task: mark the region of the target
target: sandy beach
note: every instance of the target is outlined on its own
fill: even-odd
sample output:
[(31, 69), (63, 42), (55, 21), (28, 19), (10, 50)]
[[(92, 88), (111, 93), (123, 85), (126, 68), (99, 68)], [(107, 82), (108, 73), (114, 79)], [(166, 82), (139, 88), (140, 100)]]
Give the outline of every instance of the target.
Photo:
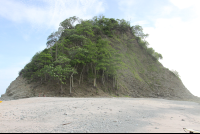
[(74, 133), (81, 132), (85, 133), (96, 132), (123, 132), (127, 133), (131, 132), (146, 133), (184, 133), (183, 128), (188, 128), (196, 130), (200, 130), (200, 104), (194, 102), (182, 101), (177, 101), (152, 98), (69, 98), (47, 97), (33, 97), (35, 98), (19, 99), (20, 100), (3, 101), (0, 105), (0, 133), (15, 132), (32, 132), (36, 133), (41, 132), (45, 133), (49, 132), (52, 133), (56, 132), (67, 133)]

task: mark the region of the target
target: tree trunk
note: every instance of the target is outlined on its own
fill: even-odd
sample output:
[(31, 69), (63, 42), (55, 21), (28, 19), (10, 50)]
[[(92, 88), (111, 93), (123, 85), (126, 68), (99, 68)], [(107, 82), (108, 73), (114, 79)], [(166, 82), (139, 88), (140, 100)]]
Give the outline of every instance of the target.
[(63, 93), (62, 84), (61, 82), (61, 95)]
[(114, 75), (113, 77), (113, 89), (114, 87)]
[(108, 80), (108, 72), (107, 74), (107, 82)]
[(71, 93), (71, 76), (70, 78), (70, 95)]
[[(71, 87), (75, 87), (73, 85), (73, 77), (74, 71), (71, 75)], [(74, 69), (78, 68), (78, 64), (77, 66), (75, 65)]]
[(80, 85), (81, 78), (81, 74), (80, 73), (79, 84)]
[(92, 73), (94, 74), (92, 66), (92, 62), (91, 65)]
[(115, 88), (117, 85), (117, 78), (115, 76)]
[(94, 87), (96, 87), (96, 69), (94, 69), (95, 76), (94, 81)]
[(118, 91), (118, 77), (116, 80), (116, 95)]
[(95, 72), (95, 87), (97, 85), (96, 82), (97, 76), (99, 72), (99, 70)]
[(116, 87), (116, 76), (115, 79), (115, 83), (114, 87)]
[(79, 85), (80, 85), (81, 79), (82, 76), (82, 82), (83, 82), (83, 75), (82, 75), (83, 71), (83, 70), (85, 66), (83, 66), (82, 72), (81, 72), (79, 81)]
[(113, 88), (115, 88), (116, 83), (116, 79), (114, 75), (113, 77)]
[(82, 84), (83, 82), (83, 73), (82, 75)]
[(117, 79), (117, 91), (118, 89), (118, 77)]
[(103, 80), (104, 86), (105, 84), (105, 77), (104, 75)]
[(70, 93), (71, 91), (71, 87), (73, 87), (73, 72), (70, 77)]
[(74, 83), (73, 80), (74, 82), (73, 76), (72, 74), (72, 87), (74, 87)]
[(104, 77), (104, 71), (103, 69), (102, 78), (102, 83), (104, 86), (104, 79), (103, 81)]
[(89, 71), (89, 67), (87, 63), (86, 67), (87, 65), (86, 69), (87, 75)]

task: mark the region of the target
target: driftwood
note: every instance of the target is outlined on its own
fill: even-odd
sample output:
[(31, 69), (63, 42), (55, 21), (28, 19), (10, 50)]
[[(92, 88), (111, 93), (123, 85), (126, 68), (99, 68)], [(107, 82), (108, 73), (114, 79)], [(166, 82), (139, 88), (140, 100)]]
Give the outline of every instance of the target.
[(188, 133), (200, 133), (200, 131), (195, 130), (191, 129), (183, 128), (184, 130), (185, 132), (185, 130), (190, 132)]

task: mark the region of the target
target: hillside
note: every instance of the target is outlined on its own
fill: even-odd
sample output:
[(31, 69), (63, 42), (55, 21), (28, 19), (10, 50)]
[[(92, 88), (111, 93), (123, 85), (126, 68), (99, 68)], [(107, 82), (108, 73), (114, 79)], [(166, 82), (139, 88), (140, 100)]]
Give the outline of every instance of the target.
[[(47, 48), (41, 52), (35, 54), (31, 60), (20, 72), (18, 77), (10, 85), (0, 99), (17, 99), (38, 96), (44, 96), (48, 97), (57, 96), (66, 97), (64, 96), (83, 97), (105, 97), (114, 96), (144, 98), (161, 98), (179, 100), (186, 100), (199, 101), (199, 98), (193, 96), (183, 84), (180, 78), (160, 63), (158, 59), (162, 59), (162, 55), (156, 52), (151, 48), (148, 47), (148, 43), (144, 40), (148, 35), (143, 33), (141, 27), (136, 25), (131, 27), (129, 23), (124, 20), (109, 19), (104, 17), (95, 17), (91, 20), (86, 20), (84, 21), (75, 17), (72, 17), (61, 22), (61, 26), (57, 32), (53, 33), (48, 37)], [(75, 21), (79, 22), (76, 26), (72, 26)]]

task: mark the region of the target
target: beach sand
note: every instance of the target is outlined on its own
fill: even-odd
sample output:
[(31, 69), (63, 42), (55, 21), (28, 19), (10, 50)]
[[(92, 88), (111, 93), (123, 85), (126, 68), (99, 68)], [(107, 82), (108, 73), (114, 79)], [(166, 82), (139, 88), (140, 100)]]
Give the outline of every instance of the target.
[(0, 133), (15, 132), (32, 132), (36, 133), (41, 132), (46, 133), (50, 132), (73, 133), (81, 132), (85, 133), (94, 132), (123, 132), (130, 133), (128, 132), (149, 133), (184, 133), (183, 128), (188, 128), (196, 130), (200, 130), (200, 104), (194, 102), (184, 101), (178, 101), (161, 99), (151, 98), (69, 98), (47, 97), (35, 97), (33, 98), (21, 99), (17, 100), (3, 101), (0, 105)]

